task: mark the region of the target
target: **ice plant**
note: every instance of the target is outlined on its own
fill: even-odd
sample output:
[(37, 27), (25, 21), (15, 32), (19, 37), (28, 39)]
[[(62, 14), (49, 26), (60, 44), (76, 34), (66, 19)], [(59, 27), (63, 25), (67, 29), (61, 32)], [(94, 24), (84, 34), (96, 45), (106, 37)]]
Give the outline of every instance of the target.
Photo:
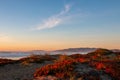
[(49, 75), (53, 75), (59, 78), (65, 78), (70, 77), (73, 73), (74, 75), (73, 70), (73, 64), (77, 63), (76, 62), (75, 60), (62, 60), (64, 61), (55, 62), (57, 63), (47, 65), (42, 67), (42, 68), (36, 70), (35, 74), (34, 72), (34, 77), (45, 76)]

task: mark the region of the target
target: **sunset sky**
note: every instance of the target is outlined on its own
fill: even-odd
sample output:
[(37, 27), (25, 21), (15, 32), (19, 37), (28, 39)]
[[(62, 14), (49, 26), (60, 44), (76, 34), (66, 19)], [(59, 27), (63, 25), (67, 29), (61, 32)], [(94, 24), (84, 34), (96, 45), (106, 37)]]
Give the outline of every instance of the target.
[(120, 49), (120, 0), (0, 0), (0, 50), (48, 50), (52, 50), (68, 48), (93, 47), (101, 48), (114, 49)]

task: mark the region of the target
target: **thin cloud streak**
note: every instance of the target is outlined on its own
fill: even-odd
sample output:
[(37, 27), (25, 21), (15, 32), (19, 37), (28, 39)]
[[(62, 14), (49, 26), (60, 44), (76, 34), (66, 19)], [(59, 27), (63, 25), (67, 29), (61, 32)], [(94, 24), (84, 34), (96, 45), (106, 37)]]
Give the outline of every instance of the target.
[(35, 28), (31, 30), (39, 30), (52, 28), (57, 26), (63, 23), (61, 22), (64, 22), (64, 17), (65, 19), (66, 15), (70, 10), (71, 7), (68, 3), (66, 6), (65, 4), (64, 10), (63, 10), (59, 13), (50, 17), (42, 22), (43, 23), (38, 24), (40, 25)]
[(0, 34), (0, 42), (8, 42), (12, 41), (12, 38), (5, 34), (1, 33)]

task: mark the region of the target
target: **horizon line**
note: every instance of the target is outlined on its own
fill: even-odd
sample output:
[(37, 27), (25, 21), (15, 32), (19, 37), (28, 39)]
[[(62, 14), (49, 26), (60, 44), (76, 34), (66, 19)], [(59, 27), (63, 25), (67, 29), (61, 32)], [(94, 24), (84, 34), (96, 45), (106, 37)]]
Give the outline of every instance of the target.
[(113, 50), (117, 49), (120, 50), (120, 48), (108, 48), (96, 47), (70, 47), (68, 48), (55, 49), (51, 50), (43, 49), (36, 49), (24, 50), (0, 50), (1, 53), (2, 51), (5, 52), (22, 52), (35, 51), (39, 50), (43, 51), (47, 51), (47, 52), (51, 51), (55, 51), (60, 50), (69, 49), (82, 48), (90, 48), (103, 49)]

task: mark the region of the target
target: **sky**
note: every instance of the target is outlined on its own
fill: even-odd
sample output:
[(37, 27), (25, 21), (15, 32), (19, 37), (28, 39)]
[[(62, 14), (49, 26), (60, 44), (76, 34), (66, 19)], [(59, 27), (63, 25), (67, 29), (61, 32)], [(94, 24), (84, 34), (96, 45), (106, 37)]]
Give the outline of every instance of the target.
[(120, 0), (0, 0), (0, 50), (52, 50), (68, 48), (92, 47), (99, 48), (116, 49), (120, 49), (120, 4), (119, 6)]

